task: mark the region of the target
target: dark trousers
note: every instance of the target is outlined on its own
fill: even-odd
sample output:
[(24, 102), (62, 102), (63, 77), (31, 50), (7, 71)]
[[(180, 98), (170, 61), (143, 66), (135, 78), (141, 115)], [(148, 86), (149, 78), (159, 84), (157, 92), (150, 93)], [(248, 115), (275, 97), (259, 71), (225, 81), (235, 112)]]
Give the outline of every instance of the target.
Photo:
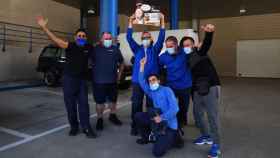
[[(136, 128), (136, 123), (135, 125), (134, 117), (137, 112), (143, 112), (143, 104), (144, 94), (145, 96), (144, 92), (138, 83), (133, 83), (132, 86), (132, 99), (131, 97), (132, 103), (132, 109), (131, 114), (132, 124), (132, 128)], [(151, 99), (147, 96), (146, 97), (146, 106), (148, 107), (152, 107), (153, 105), (153, 103)]]
[(84, 130), (90, 127), (89, 117), (89, 113), (88, 94), (87, 81), (82, 79), (73, 77), (68, 75), (64, 75), (63, 82), (64, 101), (65, 103), (66, 108), (70, 125), (72, 129), (76, 129), (79, 128), (78, 115), (78, 111), (79, 113), (79, 118), (81, 126)]
[[(153, 146), (153, 150), (152, 151), (154, 156), (156, 157), (160, 157), (162, 156), (169, 150), (174, 146), (176, 140), (177, 132), (178, 131), (168, 128), (165, 134), (166, 135), (159, 136)], [(146, 112), (139, 112), (135, 114), (135, 120), (137, 125), (137, 129), (138, 129), (140, 133), (142, 138), (147, 139), (151, 131), (151, 125), (152, 121), (148, 113)]]
[(189, 107), (190, 97), (190, 92), (191, 92), (189, 88), (185, 88), (187, 89), (179, 89), (181, 90), (176, 89), (172, 89), (174, 93), (178, 100), (179, 108), (179, 113), (178, 111), (177, 116), (178, 122), (180, 127), (184, 127), (182, 126), (187, 123), (187, 116)]

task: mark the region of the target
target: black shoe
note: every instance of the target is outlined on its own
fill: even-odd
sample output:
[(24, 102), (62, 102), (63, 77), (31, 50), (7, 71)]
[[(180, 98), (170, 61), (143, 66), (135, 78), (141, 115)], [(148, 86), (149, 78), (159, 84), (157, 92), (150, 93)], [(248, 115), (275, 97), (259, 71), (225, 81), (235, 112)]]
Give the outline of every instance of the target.
[(83, 132), (86, 136), (88, 138), (96, 138), (97, 136), (95, 132), (90, 128), (88, 129), (83, 130)]
[(79, 129), (77, 128), (71, 128), (69, 132), (69, 136), (77, 136), (79, 132)]
[(113, 123), (114, 125), (121, 126), (122, 124), (122, 123), (118, 118), (116, 114), (110, 114), (109, 119), (109, 121)]
[(138, 130), (135, 128), (131, 128), (130, 134), (132, 135), (130, 136), (137, 136), (138, 134)]
[(182, 137), (178, 131), (175, 139), (174, 146), (175, 148), (179, 148), (179, 149), (184, 147), (184, 141)]
[(144, 145), (149, 143), (149, 140), (144, 138), (140, 138), (136, 140), (136, 143), (140, 145)]
[(97, 121), (96, 126), (96, 130), (101, 131), (104, 129), (103, 122), (103, 118), (99, 118)]

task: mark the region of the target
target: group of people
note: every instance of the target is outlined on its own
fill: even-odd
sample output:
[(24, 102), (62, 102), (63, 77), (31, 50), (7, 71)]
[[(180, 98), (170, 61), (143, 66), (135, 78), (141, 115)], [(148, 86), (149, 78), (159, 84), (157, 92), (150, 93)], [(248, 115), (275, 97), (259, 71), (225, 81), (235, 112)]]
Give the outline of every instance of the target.
[[(136, 19), (134, 15), (129, 18), (129, 25), (127, 31), (127, 41), (134, 55), (133, 71), (132, 78), (132, 95), (131, 99), (132, 103), (131, 120), (131, 135), (141, 137), (135, 142), (142, 144), (154, 143), (153, 148), (153, 156), (160, 157), (173, 147), (179, 147), (178, 143), (182, 142), (183, 127), (188, 124), (188, 109), (190, 97), (193, 101), (195, 114), (195, 120), (202, 135), (194, 140), (194, 144), (201, 145), (207, 144), (212, 146), (209, 152), (208, 156), (212, 158), (216, 158), (220, 153), (219, 122), (218, 109), (220, 93), (220, 83), (218, 75), (214, 66), (207, 54), (211, 46), (213, 34), (215, 29), (213, 25), (207, 24), (201, 28), (205, 33), (205, 37), (200, 46), (196, 46), (193, 38), (188, 36), (181, 38), (180, 44), (175, 36), (170, 36), (165, 39), (165, 24), (164, 15), (161, 13), (160, 20), (161, 25), (158, 38), (155, 43), (150, 32), (144, 31), (141, 37), (141, 44), (138, 44), (133, 38), (133, 21)], [(90, 138), (96, 138), (96, 134), (90, 125), (87, 82), (88, 70), (88, 59), (90, 59), (93, 65), (92, 69), (93, 93), (96, 104), (97, 117), (96, 130), (103, 130), (103, 114), (105, 107), (105, 103), (108, 102), (110, 110), (109, 120), (114, 124), (118, 126), (123, 125), (116, 114), (118, 93), (117, 84), (121, 77), (124, 66), (124, 59), (118, 47), (114, 45), (113, 38), (110, 32), (104, 32), (98, 45), (94, 46), (87, 42), (87, 34), (85, 30), (81, 29), (77, 30), (75, 34), (75, 42), (67, 42), (55, 36), (47, 27), (47, 20), (42, 17), (38, 17), (37, 21), (39, 25), (46, 33), (52, 41), (60, 47), (65, 49), (66, 53), (66, 62), (63, 79), (63, 87), (64, 99), (67, 111), (70, 128), (69, 136), (76, 136), (79, 132), (80, 125), (84, 134)], [(147, 110), (143, 112), (144, 96), (146, 101), (145, 105)], [(166, 46), (166, 51), (161, 53), (164, 43)], [(205, 121), (205, 112), (208, 117), (208, 122)], [(160, 82), (164, 75), (164, 82)], [(79, 127), (78, 116), (80, 121)]]

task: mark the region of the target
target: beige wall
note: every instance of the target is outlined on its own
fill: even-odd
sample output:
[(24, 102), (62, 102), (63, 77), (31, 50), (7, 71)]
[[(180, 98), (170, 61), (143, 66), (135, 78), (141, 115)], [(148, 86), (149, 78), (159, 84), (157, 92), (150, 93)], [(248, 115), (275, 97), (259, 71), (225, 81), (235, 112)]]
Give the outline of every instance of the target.
[(210, 53), (212, 57), (213, 61), (217, 67), (219, 74), (223, 76), (236, 76), (236, 70), (237, 64), (236, 66), (237, 61), (236, 56), (237, 51), (236, 44), (238, 40), (257, 39), (275, 39), (280, 38), (280, 14), (265, 14), (267, 15), (244, 16), (239, 17), (223, 18), (208, 19), (204, 19), (199, 22), (202, 24), (211, 23), (216, 25), (216, 31), (214, 39), (214, 43)]
[[(80, 10), (55, 2), (51, 0), (0, 0), (0, 21), (13, 23), (17, 24), (26, 25), (37, 26), (36, 24), (35, 17), (38, 15), (42, 15), (48, 17), (49, 21), (49, 28), (60, 31), (67, 32), (72, 32), (76, 30), (79, 26)], [(9, 42), (6, 49), (4, 53), (0, 50), (0, 81), (10, 81), (32, 79), (40, 77), (40, 74), (35, 71), (37, 64), (38, 57), (41, 51), (43, 46), (33, 46), (33, 53), (28, 53), (29, 44), (23, 44), (13, 43)], [(0, 41), (0, 48), (2, 48), (2, 45)]]
[(79, 27), (79, 22), (80, 12), (78, 9), (67, 6), (60, 3), (55, 2), (51, 0), (0, 0), (0, 21), (8, 22), (25, 25), (30, 25), (37, 26), (36, 24), (35, 17), (38, 15), (42, 15), (48, 17), (49, 21), (49, 28), (57, 30), (67, 32), (72, 32)]

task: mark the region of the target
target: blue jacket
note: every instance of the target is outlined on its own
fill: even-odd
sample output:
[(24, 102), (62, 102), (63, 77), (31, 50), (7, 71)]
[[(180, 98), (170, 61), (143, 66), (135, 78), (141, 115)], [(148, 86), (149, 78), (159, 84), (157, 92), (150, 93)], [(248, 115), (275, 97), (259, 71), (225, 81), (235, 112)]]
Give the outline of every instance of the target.
[[(160, 31), (157, 42), (153, 45), (147, 48), (146, 52), (147, 56), (147, 62), (145, 68), (144, 77), (146, 78), (151, 74), (159, 74), (159, 70), (158, 57), (160, 52), (163, 47), (163, 45), (165, 38), (165, 29), (160, 29)], [(144, 56), (145, 58), (145, 51), (143, 45), (140, 45), (132, 38), (133, 30), (132, 28), (128, 28), (127, 31), (127, 40), (132, 51), (135, 57), (135, 61), (133, 67), (132, 82), (134, 83), (138, 83), (138, 76), (140, 65), (140, 61)]]
[(157, 108), (161, 109), (162, 112), (161, 119), (167, 121), (168, 127), (172, 129), (177, 130), (178, 129), (178, 125), (177, 118), (176, 116), (178, 111), (179, 111), (178, 104), (177, 100), (173, 92), (169, 87), (161, 86), (156, 90), (154, 91), (150, 90), (149, 84), (148, 84), (146, 79), (144, 78), (144, 74), (143, 72), (139, 72), (139, 81), (140, 85), (144, 91), (153, 101), (154, 107)]
[(165, 68), (167, 72), (167, 77), (166, 81), (167, 86), (172, 87), (170, 88), (178, 90), (192, 87), (192, 80), (191, 71), (187, 63), (189, 57), (190, 56), (186, 54), (182, 48), (179, 48), (179, 50), (178, 54), (172, 55), (170, 55), (167, 51), (159, 56), (159, 64)]

